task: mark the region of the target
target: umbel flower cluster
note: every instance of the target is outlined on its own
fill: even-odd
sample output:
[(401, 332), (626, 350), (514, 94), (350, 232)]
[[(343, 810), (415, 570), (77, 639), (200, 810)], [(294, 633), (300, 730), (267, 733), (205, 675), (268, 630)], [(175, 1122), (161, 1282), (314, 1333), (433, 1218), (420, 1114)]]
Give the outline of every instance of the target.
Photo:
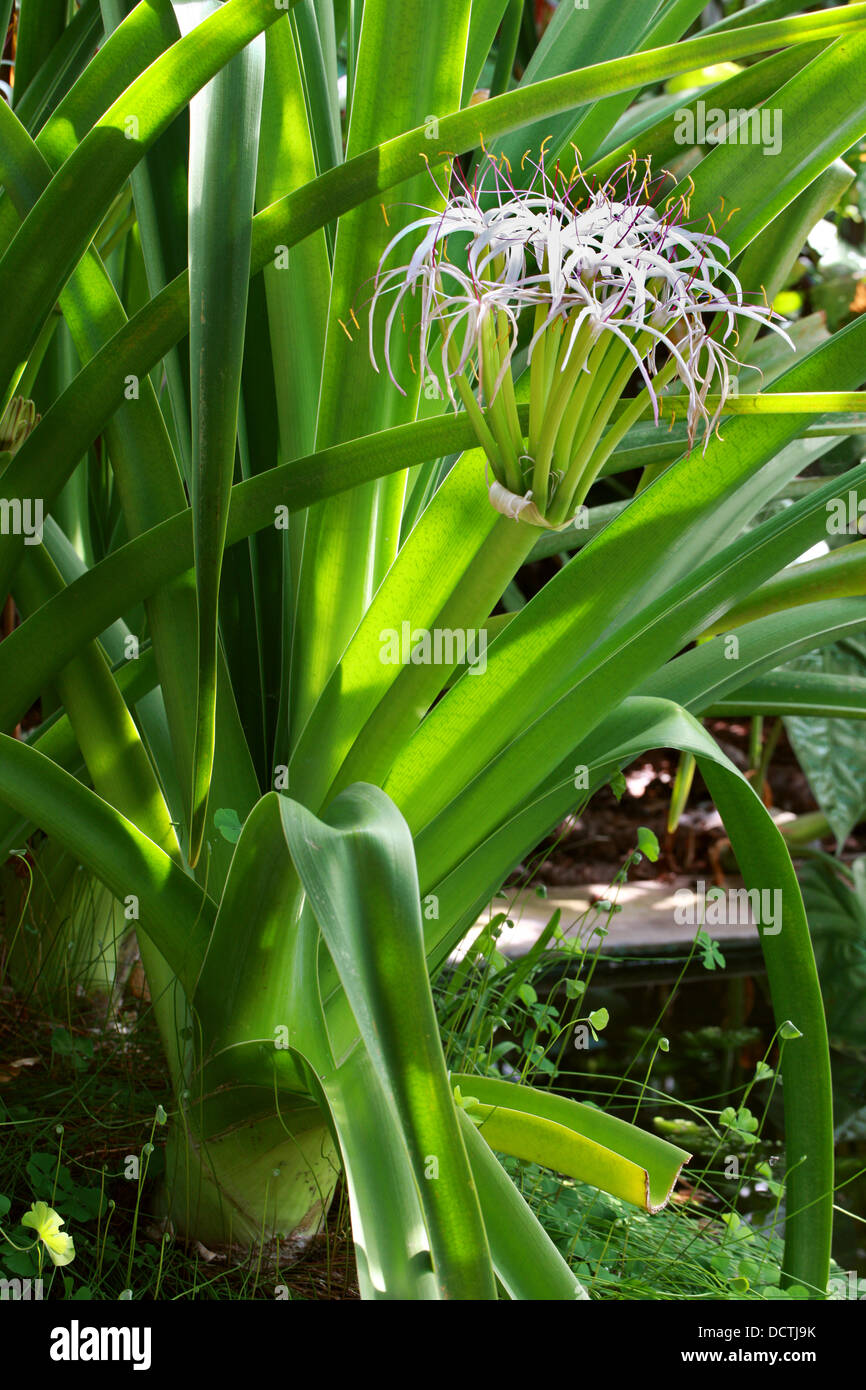
[[(383, 334), (386, 368), (399, 390), (391, 362), (394, 326), (405, 327), (408, 299), (420, 307), (420, 368), (423, 380), (434, 378), (455, 407), (459, 395), (492, 468), (491, 500), (500, 511), (538, 525), (567, 525), (602, 467), (632, 424), (650, 411), (659, 424), (661, 392), (673, 383), (675, 407), (687, 416), (690, 448), (700, 432), (706, 448), (728, 397), (739, 320), (750, 319), (786, 336), (769, 306), (747, 303), (740, 282), (726, 264), (730, 250), (718, 236), (686, 226), (686, 200), (679, 198), (663, 211), (653, 206), (651, 172), (632, 159), (600, 187), (591, 186), (576, 167), (569, 180), (536, 164), (531, 188), (521, 192), (492, 158), (470, 185), (462, 181), (441, 211), (428, 212), (400, 231), (386, 247), (376, 278), (370, 313), (370, 355), (377, 370), (373, 324), (379, 302), (390, 300)], [(528, 431), (522, 430), (513, 367), (528, 366)], [(394, 250), (412, 238), (416, 242), (408, 263), (385, 269)], [(638, 394), (624, 395), (634, 377)]]

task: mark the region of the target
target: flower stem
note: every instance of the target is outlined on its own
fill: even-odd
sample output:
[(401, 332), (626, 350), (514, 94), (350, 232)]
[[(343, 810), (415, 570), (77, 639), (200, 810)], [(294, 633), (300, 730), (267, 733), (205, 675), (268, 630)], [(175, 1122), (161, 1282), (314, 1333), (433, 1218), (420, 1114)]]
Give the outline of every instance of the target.
[[(514, 442), (518, 457), (518, 471), (522, 480), (522, 470), (520, 469), (519, 458), (523, 451), (523, 435), (518, 414), (512, 373), (510, 365), (504, 374), (500, 390), (503, 400), (511, 437)], [(500, 312), (497, 317), (498, 335), (498, 349), (500, 353), (500, 363), (505, 360), (504, 354), (508, 352), (508, 323), (507, 316)]]
[[(535, 458), (544, 415), (546, 375), (546, 356), (549, 348), (555, 357), (555, 348), (549, 330), (540, 334), (532, 350), (532, 358), (530, 364), (530, 413), (528, 439), (528, 451), (531, 457)], [(534, 334), (538, 334), (546, 317), (546, 309), (543, 303), (538, 304), (535, 311), (533, 330)]]
[[(596, 336), (594, 326), (588, 318), (578, 331), (572, 353), (567, 365), (557, 371), (558, 380), (549, 392), (544, 420), (537, 450), (534, 456), (533, 491), (535, 503), (542, 512), (546, 510), (551, 461), (559, 427)], [(564, 331), (564, 341), (561, 356), (565, 355), (572, 319)]]
[(479, 350), (481, 382), (487, 409), (487, 417), (498, 445), (501, 458), (503, 475), (499, 480), (512, 491), (518, 492), (522, 483), (516, 448), (511, 434), (506, 407), (500, 393), (496, 392), (496, 383), (501, 365), (496, 334), (492, 317), (488, 316), (483, 323)]
[[(593, 457), (593, 470), (590, 484), (598, 476), (607, 461), (631, 427), (639, 421), (647, 412), (651, 404), (649, 390), (645, 387), (636, 397), (625, 403), (626, 407), (611, 426)], [(672, 358), (668, 360), (654, 379), (654, 389), (661, 389), (675, 373), (676, 363)], [(642, 476), (637, 492), (644, 485)], [(661, 468), (665, 468), (669, 465), (665, 464)]]
[(554, 451), (554, 465), (564, 477), (574, 450), (574, 441), (577, 430), (582, 421), (586, 422), (581, 437), (586, 431), (599, 400), (603, 398), (613, 372), (622, 359), (622, 345), (614, 342), (605, 334), (597, 342), (589, 358), (588, 371), (582, 375), (565, 412), (557, 435)]
[[(355, 780), (383, 785), (398, 753), (446, 685), (453, 669), (445, 665), (411, 663), (404, 665), (353, 744), (326, 796), (324, 805)], [(539, 535), (535, 527), (499, 515), (471, 558), (460, 557), (461, 572), (451, 593), (433, 622), (429, 622), (430, 631), (486, 632), (485, 624), (498, 600), (531, 551)]]
[[(560, 487), (557, 504), (551, 508), (549, 519), (555, 525), (561, 524), (573, 508), (583, 500), (605, 462), (627, 431), (646, 411), (650, 404), (650, 393), (646, 386), (626, 407), (598, 449), (603, 432), (620, 401), (621, 394), (634, 370), (634, 359), (624, 348), (622, 353), (613, 360), (614, 368), (619, 361), (619, 367), (612, 379), (609, 373), (602, 389), (604, 402), (600, 409), (598, 397), (587, 401), (586, 413), (588, 427)], [(671, 358), (656, 376), (653, 386), (660, 388), (673, 374), (677, 363)], [(642, 335), (634, 345), (642, 355), (649, 342), (649, 335)]]
[(478, 439), (488, 458), (495, 472), (503, 467), (498, 446), (464, 371), (459, 371), (459, 356), (453, 340), (448, 344), (448, 353), (452, 374), (465, 409)]

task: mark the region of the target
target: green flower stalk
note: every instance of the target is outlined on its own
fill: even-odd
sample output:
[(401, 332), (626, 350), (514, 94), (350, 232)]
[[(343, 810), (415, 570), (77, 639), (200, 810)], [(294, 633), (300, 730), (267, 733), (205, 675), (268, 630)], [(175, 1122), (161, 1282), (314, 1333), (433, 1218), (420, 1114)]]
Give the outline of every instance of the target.
[[(600, 188), (591, 187), (576, 168), (569, 181), (537, 164), (533, 187), (519, 192), (492, 158), (470, 188), (466, 182), (441, 210), (417, 219), (390, 241), (380, 263), (370, 311), (370, 355), (377, 370), (372, 331), (376, 307), (392, 294), (385, 327), (385, 364), (394, 383), (389, 342), (396, 323), (404, 324), (406, 297), (420, 297), (420, 368), (423, 379), (435, 378), (452, 404), (462, 402), (488, 460), (490, 501), (500, 513), (535, 525), (558, 528), (570, 523), (604, 464), (630, 427), (650, 409), (659, 424), (663, 389), (676, 382), (688, 419), (690, 448), (702, 432), (705, 448), (719, 421), (729, 391), (738, 319), (751, 319), (787, 337), (770, 307), (747, 303), (740, 282), (724, 263), (730, 250), (718, 236), (686, 227), (682, 198), (662, 213), (653, 205), (649, 161), (641, 179), (635, 157)], [(520, 345), (525, 345), (529, 377), (529, 434), (521, 429), (512, 367)], [(395, 246), (423, 231), (407, 265), (383, 269)], [(637, 394), (624, 397), (632, 378), (637, 380)], [(712, 414), (706, 403), (712, 390), (718, 398)]]

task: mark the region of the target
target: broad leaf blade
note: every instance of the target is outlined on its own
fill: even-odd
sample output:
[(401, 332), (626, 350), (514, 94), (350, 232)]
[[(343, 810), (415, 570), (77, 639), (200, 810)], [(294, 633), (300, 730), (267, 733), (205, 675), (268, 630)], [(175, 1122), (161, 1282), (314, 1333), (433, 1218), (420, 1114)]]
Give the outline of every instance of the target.
[(459, 1298), (494, 1297), (486, 1238), (447, 1079), (423, 951), (419, 895), (412, 842), (407, 826), (389, 799), (375, 787), (356, 785), (332, 803), (326, 823), (283, 797), (280, 802), (286, 840), (381, 1082), (391, 1091), (403, 1127), (425, 1215), (436, 1272), (445, 1296)]
[(478, 1101), (469, 1114), (479, 1122), (479, 1131), (492, 1148), (539, 1164), (578, 1179), (655, 1214), (668, 1202), (679, 1172), (692, 1155), (652, 1134), (605, 1112), (554, 1094), (495, 1078), (453, 1073), (450, 1079), (464, 1097)]

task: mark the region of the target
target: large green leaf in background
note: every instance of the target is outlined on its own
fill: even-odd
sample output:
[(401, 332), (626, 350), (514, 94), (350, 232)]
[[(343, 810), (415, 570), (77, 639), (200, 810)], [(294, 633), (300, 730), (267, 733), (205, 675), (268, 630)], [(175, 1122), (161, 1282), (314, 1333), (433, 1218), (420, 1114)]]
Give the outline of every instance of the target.
[[(228, 0), (218, 10), (166, 52), (161, 59), (133, 82), (83, 139), (28, 216), (0, 262), (0, 291), (9, 301), (6, 329), (0, 348), (0, 390), (5, 398), (68, 276), (84, 252), (111, 203), (142, 156), (192, 98), (233, 56), (282, 15), (266, 0)], [(39, 242), (43, 253), (37, 258), (30, 256), (30, 245)], [(87, 185), (89, 198), (74, 197), (75, 189)]]
[[(154, 388), (146, 375), (139, 384), (136, 398), (126, 400), (106, 424), (105, 437), (128, 530), (135, 534), (185, 506), (183, 487)], [(188, 802), (191, 771), (195, 691), (184, 668), (195, 637), (196, 599), (191, 577), (179, 573), (178, 581), (151, 597), (148, 615), (183, 793), (174, 810), (179, 821)], [(60, 302), (80, 357), (86, 361), (126, 320), (120, 302), (95, 250), (91, 249), (69, 280)], [(8, 219), (11, 204), (24, 213), (48, 181), (48, 163), (60, 164), (69, 140), (68, 121), (59, 117), (39, 136), (39, 153), (4, 105), (0, 113), (6, 136), (3, 153), (8, 194), (2, 205)], [(231, 784), (230, 800), (247, 810), (254, 794), (248, 751), (241, 741), (232, 703), (220, 700), (220, 756), (213, 781), (217, 792)], [(221, 877), (228, 862), (223, 846), (218, 840), (210, 870)], [(7, 537), (0, 564), (9, 563), (12, 541)], [(46, 509), (53, 505), (51, 490), (43, 494)], [(127, 25), (133, 29), (132, 17), (117, 34), (123, 39)], [(12, 475), (6, 474), (7, 487), (11, 493)]]
[[(787, 734), (817, 802), (828, 818), (840, 849), (853, 828), (866, 814), (866, 741), (859, 721), (830, 717), (801, 717), (789, 715), (784, 719)], [(788, 669), (797, 673), (813, 673), (837, 677), (837, 688), (847, 688), (856, 699), (863, 700), (863, 680), (866, 675), (866, 638), (852, 634), (844, 641), (798, 657)]]
[[(17, 34), (14, 95), (17, 104), (21, 99), (42, 65), (49, 57), (53, 48), (60, 40), (66, 28), (66, 15), (63, 7), (54, 0), (36, 0), (23, 7)], [(3, 34), (5, 40), (5, 27)]]
[[(862, 1003), (866, 990), (866, 858), (861, 856), (848, 865), (833, 866), (821, 861), (810, 861), (801, 868), (801, 884), (820, 975), (831, 1046), (855, 1058), (861, 1065), (866, 1055), (866, 1016)], [(837, 1137), (842, 1116), (836, 1113)], [(861, 1121), (866, 1118), (866, 1109), (860, 1109)]]
[[(301, 457), (314, 449), (331, 286), (331, 261), (324, 227), (287, 251), (278, 243), (271, 263), (263, 269), (270, 362), (252, 362), (253, 353), (262, 350), (255, 322), (246, 340), (251, 369), (243, 387), (249, 432), (251, 415), (258, 423), (265, 414), (260, 399), (252, 396), (253, 379), (268, 375), (275, 402), (277, 453), (274, 459), (264, 450), (251, 449), (250, 467), (256, 473), (282, 460)], [(298, 512), (287, 532), (261, 533), (255, 548), (259, 588), (261, 661), (265, 671), (264, 718), (271, 765), (287, 763), (292, 724), (291, 703), (291, 654), (306, 522), (305, 512)], [(275, 25), (267, 34), (267, 63), (256, 196), (260, 210), (312, 181), (317, 175), (316, 152), (304, 97), (304, 74), (289, 25)], [(276, 572), (283, 577), (278, 587), (274, 582)]]
[[(615, 0), (595, 0), (587, 7), (566, 3), (559, 4), (521, 79), (521, 87), (529, 87), (548, 78), (651, 47), (661, 47), (678, 41), (704, 7), (702, 0), (671, 0), (653, 10), (649, 5), (638, 8)], [(591, 115), (597, 116), (599, 131), (607, 130), (626, 100), (613, 96), (592, 114), (591, 107), (577, 107), (553, 118), (542, 118), (492, 146), (495, 153), (503, 152), (517, 170), (526, 150), (537, 161), (542, 144), (547, 140), (551, 155), (567, 149), (570, 140), (574, 140), (587, 163), (595, 149), (594, 130), (590, 128)]]

